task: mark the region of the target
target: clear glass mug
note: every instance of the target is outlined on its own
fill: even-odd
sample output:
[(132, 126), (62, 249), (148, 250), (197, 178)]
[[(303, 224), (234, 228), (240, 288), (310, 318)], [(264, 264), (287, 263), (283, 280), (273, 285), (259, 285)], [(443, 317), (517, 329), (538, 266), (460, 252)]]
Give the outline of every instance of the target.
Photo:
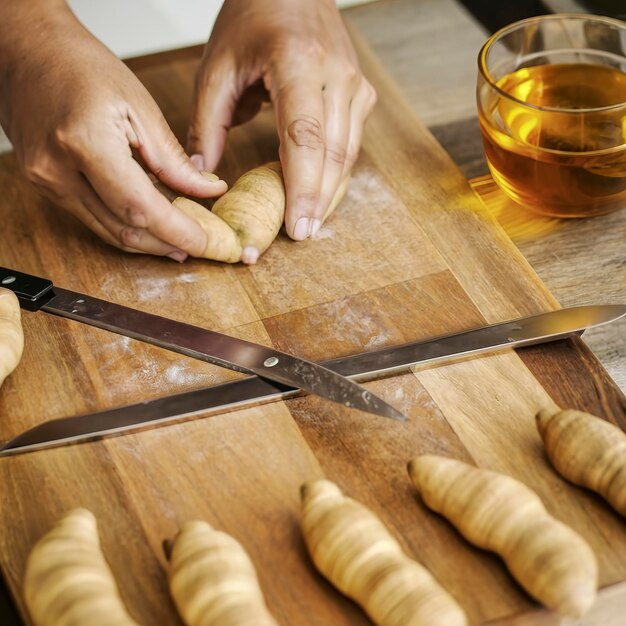
[(526, 19), (503, 28), (492, 36), (480, 50), (477, 89), (478, 114), (486, 158), (494, 180), (507, 195), (519, 204), (540, 214), (561, 217), (585, 217), (607, 213), (626, 207), (626, 22), (597, 16), (570, 14), (555, 14)]

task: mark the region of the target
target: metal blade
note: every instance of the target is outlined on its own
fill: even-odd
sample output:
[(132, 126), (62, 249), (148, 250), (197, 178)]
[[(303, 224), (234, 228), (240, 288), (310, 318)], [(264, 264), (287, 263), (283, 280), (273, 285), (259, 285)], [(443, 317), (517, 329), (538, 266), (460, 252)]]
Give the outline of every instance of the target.
[(240, 372), (256, 374), (282, 384), (299, 388), (343, 405), (394, 419), (405, 420), (401, 413), (381, 399), (354, 382), (313, 362), (293, 356), (277, 350), (220, 333), (162, 317), (54, 286), (49, 280), (0, 266), (0, 284), (15, 292), (22, 307), (32, 311), (41, 310), (156, 345), (163, 348)]
[[(615, 321), (626, 315), (626, 305), (593, 305), (564, 309), (410, 343), (346, 357), (325, 361), (323, 366), (357, 380), (364, 380), (406, 369), (412, 365), (429, 363), (507, 348), (514, 348), (547, 342), (581, 333), (587, 328)], [(300, 392), (296, 389), (284, 386), (253, 376), (211, 387), (90, 414), (47, 421), (19, 435), (0, 448), (0, 457), (60, 445), (75, 441), (98, 438), (104, 435), (139, 430), (145, 427), (178, 421), (200, 414), (207, 416), (254, 404), (292, 397)]]
[[(408, 365), (473, 355), (494, 350), (542, 343), (580, 333), (586, 329), (615, 321), (626, 315), (626, 305), (588, 305), (562, 309), (441, 336), (424, 341), (413, 342), (393, 348), (387, 348), (324, 363), (335, 371), (359, 380), (372, 375), (389, 374), (404, 368)], [(349, 367), (346, 362), (349, 358)]]
[(402, 420), (406, 419), (401, 413), (381, 399), (356, 383), (337, 373), (316, 363), (264, 346), (206, 329), (55, 287), (54, 296), (42, 306), (41, 310), (68, 318), (161, 347), (188, 356), (237, 371), (254, 374), (291, 387), (295, 387), (349, 407), (358, 409), (382, 416)]

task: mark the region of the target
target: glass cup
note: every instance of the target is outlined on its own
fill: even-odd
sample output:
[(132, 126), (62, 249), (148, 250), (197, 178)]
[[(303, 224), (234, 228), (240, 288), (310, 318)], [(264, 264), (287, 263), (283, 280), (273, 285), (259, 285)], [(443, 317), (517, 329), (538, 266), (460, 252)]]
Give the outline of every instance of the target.
[(626, 206), (626, 23), (615, 19), (580, 14), (554, 14), (527, 19), (510, 25), (495, 33), (482, 47), (478, 60), (477, 102), (479, 120), (487, 162), (495, 182), (515, 202), (540, 214), (559, 217), (585, 217), (608, 213)]

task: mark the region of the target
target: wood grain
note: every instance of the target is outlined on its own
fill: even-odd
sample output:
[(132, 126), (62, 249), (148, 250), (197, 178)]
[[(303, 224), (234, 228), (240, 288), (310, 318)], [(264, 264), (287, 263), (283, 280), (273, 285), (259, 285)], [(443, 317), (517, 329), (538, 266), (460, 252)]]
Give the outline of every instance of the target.
[(599, 594), (601, 601), (596, 603), (585, 617), (579, 620), (551, 615), (541, 611), (526, 612), (510, 618), (490, 622), (484, 626), (594, 626), (599, 623), (605, 626), (622, 626), (624, 619), (624, 612), (626, 608), (626, 584), (620, 583), (602, 589)]
[(396, 84), (400, 86), (408, 103), (424, 125), (433, 126), (469, 118), (476, 114), (475, 99), (476, 57), (488, 34), (460, 3), (453, 0), (384, 0), (372, 4), (352, 7), (343, 12), (365, 38)]
[[(485, 203), (487, 208), (537, 272), (550, 286), (550, 290), (564, 307), (582, 304), (626, 303), (626, 211), (621, 211), (591, 219), (575, 220), (562, 220), (531, 214), (508, 198), (499, 190), (489, 175), (472, 178), (471, 185)], [(622, 390), (626, 390), (626, 319), (616, 323), (587, 331), (583, 338)]]
[[(325, 475), (377, 512), (408, 552), (427, 566), (465, 608), (472, 624), (520, 625), (520, 616), (531, 614), (538, 624), (557, 624), (557, 617), (543, 611), (514, 583), (498, 558), (469, 546), (446, 521), (427, 510), (410, 486), (405, 465), (414, 454), (436, 452), (508, 472), (538, 490), (554, 515), (572, 525), (593, 545), (599, 560), (603, 592), (586, 626), (607, 626), (604, 617), (624, 596), (610, 593), (626, 580), (626, 526), (600, 499), (559, 479), (544, 459), (534, 427), (534, 414), (539, 407), (559, 405), (587, 409), (624, 426), (623, 397), (595, 358), (575, 341), (427, 367), (367, 383), (369, 387), (407, 414), (406, 424), (371, 416), (308, 396), (93, 442), (0, 459), (0, 567), (24, 618), (21, 584), (27, 551), (63, 511), (80, 504), (98, 517), (105, 551), (133, 615), (144, 625), (180, 624), (166, 590), (166, 567), (161, 545), (186, 519), (199, 518), (233, 534), (251, 554), (272, 611), (284, 626), (368, 624), (365, 614), (335, 591), (313, 570), (298, 529), (298, 489), (303, 480)], [(4, 226), (0, 263), (51, 277), (62, 286), (293, 351), (312, 358), (328, 358), (556, 308), (556, 302), (442, 148), (421, 124), (370, 51), (354, 32), (363, 67), (379, 92), (379, 103), (365, 131), (364, 148), (344, 203), (315, 239), (295, 244), (282, 234), (257, 266), (250, 268), (193, 260), (180, 265), (167, 260), (124, 254), (101, 243), (74, 220), (43, 201), (17, 173), (12, 155), (0, 157), (0, 217)], [(0, 392), (1, 440), (39, 421), (212, 384), (237, 375), (75, 323), (39, 314), (24, 314), (26, 349), (23, 361)], [(185, 133), (196, 59), (181, 57), (137, 70), (180, 137)], [(276, 154), (276, 139), (270, 110), (250, 124), (232, 131), (220, 173), (231, 182), (238, 173)]]
[[(466, 176), (472, 178), (489, 173), (483, 152), (475, 106), (476, 57), (489, 33), (454, 0), (382, 0), (367, 6), (357, 6), (344, 11), (347, 17), (367, 39), (374, 51), (398, 86), (407, 103), (443, 146)], [(481, 194), (491, 212), (549, 290), (562, 306), (590, 303), (624, 303), (626, 299), (626, 210), (590, 219), (559, 220), (543, 218), (520, 208), (495, 189), (491, 178), (472, 180), (472, 186)], [(588, 331), (584, 338), (622, 390), (626, 392), (626, 319), (620, 323)], [(573, 3), (579, 11), (594, 12), (591, 3)], [(555, 12), (559, 1), (543, 2)]]

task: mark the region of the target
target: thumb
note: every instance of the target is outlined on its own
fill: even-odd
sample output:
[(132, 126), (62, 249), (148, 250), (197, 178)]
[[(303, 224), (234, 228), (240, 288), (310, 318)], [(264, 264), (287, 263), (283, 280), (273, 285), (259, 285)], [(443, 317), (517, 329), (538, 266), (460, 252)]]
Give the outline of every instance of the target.
[(222, 154), (229, 130), (233, 123), (233, 118), (238, 96), (235, 90), (236, 79), (234, 75), (220, 68), (213, 69), (209, 64), (205, 64), (199, 74), (194, 95), (194, 100), (187, 140), (187, 151), (195, 165), (204, 170), (213, 171), (217, 166)]
[(222, 195), (227, 189), (227, 184), (216, 177), (212, 179), (203, 175), (186, 154), (183, 148), (169, 127), (165, 119), (161, 114), (159, 124), (149, 123), (151, 133), (142, 129), (136, 134), (144, 139), (137, 147), (138, 151), (148, 168), (159, 180), (172, 189), (183, 194), (199, 197), (212, 197)]

